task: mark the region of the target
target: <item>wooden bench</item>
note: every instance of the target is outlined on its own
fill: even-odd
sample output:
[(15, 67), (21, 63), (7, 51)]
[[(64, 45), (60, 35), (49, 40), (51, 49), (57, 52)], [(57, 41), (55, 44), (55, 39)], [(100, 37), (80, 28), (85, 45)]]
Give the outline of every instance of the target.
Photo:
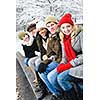
[[(40, 97), (41, 93), (41, 91), (37, 92), (35, 92), (35, 86), (33, 82), (34, 78), (34, 76), (30, 68), (25, 65), (23, 61), (25, 57), (24, 56), (23, 57), (21, 53), (17, 52), (16, 54), (16, 58), (18, 61), (23, 71), (24, 72), (27, 79), (35, 95), (37, 99)], [(51, 95), (49, 94), (42, 100), (50, 100)], [(78, 92), (78, 91), (75, 84), (73, 84), (76, 91)], [(83, 100), (81, 98), (83, 97), (81, 97), (80, 100)], [(83, 83), (83, 82), (82, 81), (82, 83)]]
[[(41, 93), (41, 91), (37, 92), (35, 92), (35, 86), (33, 82), (34, 78), (34, 76), (32, 72), (29, 67), (26, 66), (23, 61), (25, 57), (23, 56), (21, 56), (23, 55), (19, 52), (16, 53), (16, 58), (18, 61), (23, 71), (24, 72), (27, 79), (35, 95), (37, 99), (40, 97)], [(42, 100), (49, 100), (50, 96), (49, 94)]]

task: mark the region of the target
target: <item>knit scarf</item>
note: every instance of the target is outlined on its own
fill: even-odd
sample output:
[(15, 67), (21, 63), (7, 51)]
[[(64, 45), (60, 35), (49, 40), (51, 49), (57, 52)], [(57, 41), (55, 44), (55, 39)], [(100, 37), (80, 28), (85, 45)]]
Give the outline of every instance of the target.
[(65, 35), (64, 38), (64, 42), (63, 40), (64, 44), (64, 47), (66, 54), (68, 62), (77, 57), (76, 56), (76, 55), (71, 45), (71, 35)]
[(21, 44), (28, 46), (31, 46), (33, 43), (34, 39), (30, 34), (29, 37), (30, 38), (28, 42), (21, 40)]

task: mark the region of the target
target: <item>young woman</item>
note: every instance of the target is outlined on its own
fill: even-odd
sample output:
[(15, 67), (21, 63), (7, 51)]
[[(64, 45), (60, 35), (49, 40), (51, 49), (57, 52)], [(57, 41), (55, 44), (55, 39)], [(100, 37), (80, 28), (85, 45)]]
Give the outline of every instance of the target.
[(82, 39), (83, 39), (82, 35), (83, 33), (80, 29), (76, 29), (75, 25), (71, 17), (72, 17), (70, 13), (68, 13), (64, 15), (60, 20), (58, 25), (59, 25), (62, 35), (61, 34), (62, 38), (61, 36), (64, 46), (64, 50), (66, 55), (67, 61), (67, 63), (66, 64), (62, 63), (57, 66), (57, 68), (56, 68), (48, 74), (48, 79), (49, 81), (57, 90), (61, 88), (65, 93), (66, 100), (78, 100), (76, 93), (71, 83), (72, 80), (73, 82), (76, 78), (81, 79), (82, 79), (83, 73), (83, 64), (82, 47), (82, 42), (83, 44)]
[(35, 77), (34, 81), (32, 82), (35, 82), (37, 85), (37, 76), (35, 70), (34, 70), (36, 66), (37, 66), (39, 62), (41, 62), (40, 56), (36, 55), (35, 51), (36, 52), (40, 53), (39, 52), (39, 51), (38, 47), (36, 43), (36, 39), (34, 39), (32, 35), (31, 35), (27, 32), (20, 32), (18, 35), (19, 38), (21, 42), (25, 55), (24, 63), (31, 68), (32, 71)]

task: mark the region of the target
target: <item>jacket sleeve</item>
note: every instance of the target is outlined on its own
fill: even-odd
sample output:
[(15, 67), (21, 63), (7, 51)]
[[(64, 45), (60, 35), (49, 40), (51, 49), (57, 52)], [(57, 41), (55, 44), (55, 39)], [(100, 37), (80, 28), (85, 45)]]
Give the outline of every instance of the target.
[[(53, 41), (53, 43), (51, 44), (51, 43), (48, 43), (48, 48), (47, 48), (47, 55), (49, 59), (50, 56), (55, 55), (55, 59), (57, 62), (60, 63), (61, 60), (62, 58), (62, 50), (61, 50), (61, 44), (60, 44), (60, 41), (56, 40), (56, 41)], [(52, 45), (52, 46), (51, 46)]]
[(58, 65), (57, 68), (57, 72), (60, 73), (71, 68), (73, 66), (68, 62), (67, 64), (63, 64), (63, 63)]
[(46, 51), (43, 46), (42, 41), (39, 35), (37, 38), (37, 45), (39, 50), (41, 54), (41, 59), (42, 57), (42, 56), (46, 54)]
[[(83, 64), (83, 54), (78, 54), (80, 55), (77, 55), (75, 59), (71, 60), (70, 63), (71, 63), (73, 67)], [(80, 32), (79, 34), (80, 46), (82, 52), (83, 50), (83, 32)]]
[(25, 52), (25, 57), (28, 57), (28, 51), (26, 47), (27, 46), (21, 45), (23, 46), (24, 54)]

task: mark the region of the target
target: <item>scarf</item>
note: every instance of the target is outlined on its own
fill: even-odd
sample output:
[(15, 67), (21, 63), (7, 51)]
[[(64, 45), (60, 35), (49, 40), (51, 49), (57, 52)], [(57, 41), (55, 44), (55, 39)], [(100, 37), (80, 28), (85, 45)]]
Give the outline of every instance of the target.
[(29, 37), (30, 38), (28, 42), (21, 40), (21, 44), (28, 46), (31, 46), (33, 43), (34, 39), (30, 34)]
[(76, 56), (76, 55), (72, 47), (71, 42), (71, 35), (67, 35), (69, 36), (65, 35), (64, 37), (64, 41), (63, 41), (64, 43), (64, 47), (67, 58), (68, 62), (77, 57)]

